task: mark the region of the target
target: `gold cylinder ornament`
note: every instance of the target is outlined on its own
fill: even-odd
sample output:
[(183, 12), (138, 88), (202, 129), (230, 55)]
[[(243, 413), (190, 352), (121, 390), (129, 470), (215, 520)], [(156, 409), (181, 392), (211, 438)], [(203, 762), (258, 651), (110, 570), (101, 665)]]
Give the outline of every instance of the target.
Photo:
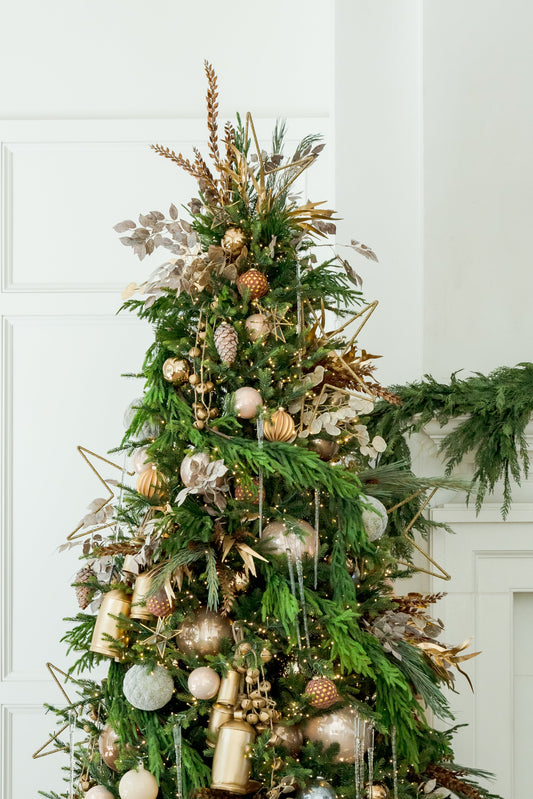
[(117, 651), (112, 642), (103, 635), (108, 635), (116, 641), (127, 641), (126, 632), (121, 628), (119, 620), (115, 618), (122, 614), (129, 617), (131, 604), (130, 599), (122, 590), (118, 589), (107, 592), (104, 596), (97, 617), (90, 648), (92, 652), (108, 656), (113, 658), (117, 656)]
[(293, 419), (284, 409), (280, 408), (272, 416), (271, 421), (265, 420), (264, 425), (264, 436), (268, 441), (291, 442), (296, 438), (296, 431)]
[(229, 721), (233, 720), (233, 708), (220, 704), (217, 702), (211, 708), (209, 723), (207, 731), (207, 745), (214, 749), (218, 737), (218, 733), (221, 726)]
[(223, 790), (242, 795), (247, 793), (250, 779), (251, 763), (249, 751), (255, 740), (255, 732), (252, 726), (245, 721), (233, 720), (225, 723), (220, 727), (214, 755), (212, 770), (212, 789)]
[(231, 707), (235, 706), (239, 692), (241, 676), (236, 670), (229, 670), (226, 676), (222, 678), (219, 691), (217, 697), (217, 703)]
[(152, 578), (149, 572), (145, 572), (138, 575), (136, 579), (133, 594), (131, 600), (131, 608), (130, 617), (134, 619), (148, 620), (152, 619), (152, 615), (146, 607), (146, 596), (152, 584)]

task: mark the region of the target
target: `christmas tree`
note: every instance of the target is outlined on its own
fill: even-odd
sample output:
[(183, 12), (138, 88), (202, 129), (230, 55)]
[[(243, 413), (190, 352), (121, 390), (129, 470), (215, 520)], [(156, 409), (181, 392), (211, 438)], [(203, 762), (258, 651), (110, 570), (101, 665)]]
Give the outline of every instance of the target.
[[(312, 165), (323, 147), (317, 136), (306, 136), (291, 157), (283, 153), (285, 126), (277, 123), (268, 154), (260, 147), (251, 116), (228, 123), (219, 139), (217, 79), (206, 63), (209, 165), (197, 148), (191, 160), (157, 144), (153, 149), (198, 180), (199, 196), (187, 204), (188, 222), (173, 204), (166, 215), (155, 210), (115, 226), (139, 259), (163, 247), (172, 256), (141, 285), (128, 285), (123, 307), (153, 325), (155, 337), (142, 365), (143, 394), (126, 412), (127, 431), (119, 449), (129, 455), (134, 481), (100, 476), (101, 462), (89, 450), (79, 449), (108, 491), (108, 497), (94, 502), (66, 546), (81, 545), (83, 565), (74, 583), (81, 610), (64, 638), (75, 659), (65, 684), (77, 693), (64, 708), (54, 708), (60, 726), (50, 745), (69, 752), (66, 796), (90, 799), (223, 799), (236, 795), (309, 799), (360, 799), (364, 797), (492, 797), (475, 779), (486, 775), (455, 764), (452, 747), (453, 719), (441, 688), (454, 684), (454, 669), (474, 654), (438, 641), (443, 626), (430, 615), (440, 595), (396, 594), (391, 580), (413, 574), (414, 531), (426, 535), (432, 524), (422, 513), (430, 490), (453, 481), (416, 478), (404, 463), (380, 463), (387, 441), (369, 435), (367, 424), (376, 400), (398, 401), (374, 379), (373, 357), (357, 345), (357, 335), (376, 304), (364, 301), (359, 277), (347, 260), (331, 249), (334, 213), (297, 195), (299, 176)], [(371, 249), (352, 240), (356, 256), (377, 260)], [(103, 681), (86, 674), (102, 662), (109, 667)]]

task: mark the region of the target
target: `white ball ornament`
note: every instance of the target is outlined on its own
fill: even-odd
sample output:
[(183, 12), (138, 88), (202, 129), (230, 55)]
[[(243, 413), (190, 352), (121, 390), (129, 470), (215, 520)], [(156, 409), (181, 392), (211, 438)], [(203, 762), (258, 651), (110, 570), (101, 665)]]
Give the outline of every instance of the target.
[(382, 536), (386, 529), (388, 523), (388, 519), (386, 507), (377, 499), (371, 496), (363, 495), (362, 499), (367, 505), (371, 505), (375, 511), (363, 507), (362, 514), (362, 521), (369, 540), (372, 542), (377, 540)]
[(164, 667), (156, 666), (151, 669), (141, 665), (133, 665), (125, 675), (123, 686), (123, 693), (128, 702), (136, 708), (141, 710), (152, 711), (161, 708), (169, 702), (174, 690), (174, 683), (171, 675)]
[(259, 392), (255, 389), (251, 387), (245, 386), (236, 390), (234, 394), (234, 406), (238, 417), (245, 419), (251, 419), (255, 417), (260, 409), (263, 405), (263, 401)]
[(137, 474), (141, 474), (151, 468), (151, 462), (147, 458), (147, 447), (142, 447), (135, 450), (134, 451), (131, 457), (131, 461), (133, 469)]
[(220, 677), (211, 667), (200, 667), (193, 670), (189, 676), (188, 681), (188, 687), (191, 694), (198, 699), (205, 700), (211, 699), (215, 697), (219, 689), (220, 683)]
[(271, 522), (262, 530), (261, 537), (266, 540), (269, 550), (278, 555), (285, 554), (288, 548), (294, 556), (304, 557), (306, 555), (313, 557), (315, 550), (315, 529), (307, 522), (303, 520), (299, 520), (292, 525), (288, 525), (282, 522)]
[(114, 799), (113, 794), (102, 785), (95, 785), (84, 795), (86, 799)]
[(159, 788), (156, 780), (152, 774), (144, 769), (142, 765), (139, 768), (130, 770), (124, 774), (119, 783), (119, 795), (121, 799), (156, 799), (159, 792)]

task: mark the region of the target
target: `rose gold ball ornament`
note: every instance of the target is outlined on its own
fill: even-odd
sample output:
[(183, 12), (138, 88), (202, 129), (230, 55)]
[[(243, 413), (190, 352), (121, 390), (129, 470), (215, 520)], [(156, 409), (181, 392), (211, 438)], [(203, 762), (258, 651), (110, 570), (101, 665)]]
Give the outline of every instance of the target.
[(131, 458), (131, 462), (134, 470), (138, 475), (153, 467), (152, 466), (151, 462), (148, 460), (146, 455), (147, 451), (147, 447), (141, 447), (133, 451)]
[(178, 384), (182, 384), (188, 381), (189, 375), (189, 365), (186, 360), (172, 357), (165, 361), (162, 368), (163, 376), (167, 382)]
[[(339, 751), (336, 757), (336, 762), (354, 763), (355, 759), (355, 727), (354, 722), (358, 715), (357, 711), (349, 706), (338, 710), (334, 711), (309, 719), (304, 728), (304, 735), (312, 741), (321, 742), (326, 748), (335, 744), (339, 744)], [(366, 748), (368, 741), (364, 742)]]
[(265, 420), (264, 427), (264, 436), (268, 441), (291, 442), (296, 438), (296, 430), (292, 416), (280, 407), (272, 416), (270, 421)]
[(248, 291), (250, 300), (258, 299), (266, 295), (269, 289), (268, 281), (265, 275), (257, 269), (250, 269), (241, 275), (237, 280), (237, 286), (240, 294), (243, 295)]
[(308, 682), (305, 689), (305, 694), (309, 695), (309, 702), (312, 707), (323, 709), (328, 708), (340, 699), (335, 683), (329, 679), (324, 677), (315, 677)]
[(279, 744), (285, 748), (293, 757), (297, 755), (300, 750), (303, 743), (303, 733), (298, 725), (286, 726), (279, 724), (274, 726), (273, 731), (273, 735), (280, 739)]
[(188, 687), (191, 694), (198, 699), (205, 700), (211, 699), (215, 697), (219, 689), (220, 683), (220, 677), (211, 667), (200, 667), (193, 670), (189, 676), (188, 681)]
[(96, 785), (91, 788), (88, 791), (85, 795), (85, 799), (114, 799), (114, 795), (102, 785)]
[(176, 639), (178, 648), (185, 653), (194, 653), (202, 655), (213, 655), (218, 654), (222, 640), (232, 637), (232, 629), (229, 620), (212, 611), (203, 610), (196, 613), (193, 620), (184, 622)]
[(221, 241), (221, 245), (224, 251), (233, 256), (235, 256), (239, 254), (243, 248), (245, 243), (245, 236), (242, 230), (234, 227), (230, 227), (226, 231)]
[(119, 785), (119, 794), (121, 799), (156, 799), (159, 792), (159, 788), (156, 780), (152, 774), (144, 769), (142, 765), (136, 769), (133, 769), (125, 773), (121, 779)]
[(297, 520), (294, 524), (288, 525), (282, 522), (272, 522), (265, 526), (261, 534), (262, 539), (268, 539), (268, 547), (271, 552), (278, 555), (285, 554), (288, 548), (293, 554), (303, 557), (306, 556), (312, 557), (315, 552), (315, 540), (316, 536), (314, 528), (307, 522), (303, 520)]
[(259, 313), (250, 315), (245, 321), (245, 327), (248, 333), (249, 338), (254, 342), (258, 340), (259, 338), (268, 336), (270, 334), (272, 327), (269, 321), (265, 315)]
[(234, 392), (234, 406), (238, 417), (245, 419), (251, 419), (255, 417), (260, 409), (263, 405), (263, 401), (259, 392), (255, 389), (251, 387), (246, 386), (238, 389)]
[(106, 724), (101, 731), (98, 742), (100, 754), (105, 764), (110, 768), (115, 771), (117, 770), (116, 765), (116, 761), (119, 756), (119, 737), (115, 730), (108, 724)]
[(361, 497), (365, 504), (372, 506), (371, 509), (363, 508), (362, 513), (362, 519), (364, 527), (368, 537), (371, 542), (378, 540), (382, 536), (386, 529), (388, 522), (388, 517), (386, 508), (379, 500), (372, 496), (364, 495)]

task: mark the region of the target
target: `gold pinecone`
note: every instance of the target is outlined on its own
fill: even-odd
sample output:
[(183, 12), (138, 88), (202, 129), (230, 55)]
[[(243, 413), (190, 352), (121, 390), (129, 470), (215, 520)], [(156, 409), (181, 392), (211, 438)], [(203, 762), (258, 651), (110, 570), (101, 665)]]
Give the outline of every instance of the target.
[(222, 361), (231, 364), (235, 359), (237, 354), (238, 340), (238, 334), (231, 324), (223, 322), (219, 325), (215, 331), (214, 336), (214, 343)]
[(76, 574), (74, 583), (82, 583), (82, 585), (75, 585), (75, 591), (77, 600), (81, 610), (85, 610), (93, 599), (95, 592), (95, 588), (86, 584), (94, 575), (93, 571), (89, 568), (83, 568)]

